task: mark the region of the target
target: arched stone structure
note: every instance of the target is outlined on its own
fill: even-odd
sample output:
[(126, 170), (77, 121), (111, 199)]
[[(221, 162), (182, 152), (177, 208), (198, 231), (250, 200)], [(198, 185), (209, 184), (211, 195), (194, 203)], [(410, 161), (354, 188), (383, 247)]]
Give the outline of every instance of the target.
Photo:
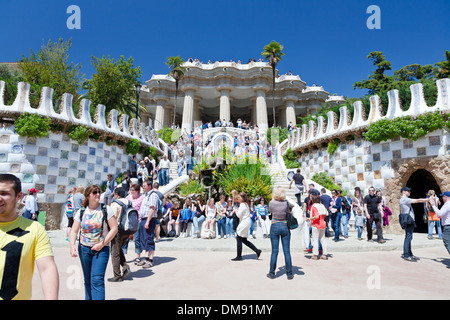
[(219, 132), (221, 133), (217, 133), (212, 140), (211, 143), (214, 147), (214, 152), (217, 152), (219, 140), (220, 141), (224, 139), (225, 139), (228, 147), (232, 150), (233, 149), (233, 145), (234, 139), (231, 135), (225, 132)]
[(408, 181), (414, 173), (421, 169), (426, 170), (434, 179), (442, 192), (450, 189), (450, 154), (433, 157), (413, 158), (393, 161), (392, 165), (395, 173), (393, 178), (385, 180), (385, 184), (384, 193), (387, 205), (392, 210), (393, 214), (390, 225), (391, 229), (399, 231), (401, 230), (398, 222), (399, 206), (399, 202), (401, 195), (401, 188), (407, 185)]

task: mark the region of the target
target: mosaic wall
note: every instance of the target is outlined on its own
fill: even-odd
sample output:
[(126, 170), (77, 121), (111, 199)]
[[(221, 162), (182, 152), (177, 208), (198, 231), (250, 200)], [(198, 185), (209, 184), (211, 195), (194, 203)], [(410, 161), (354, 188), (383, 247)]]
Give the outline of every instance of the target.
[(380, 143), (372, 143), (361, 138), (357, 138), (353, 141), (341, 143), (335, 153), (330, 156), (326, 148), (321, 148), (300, 157), (302, 173), (305, 177), (310, 179), (316, 173), (325, 172), (330, 176), (335, 178), (335, 182), (341, 185), (346, 190), (352, 190), (357, 186), (364, 190), (373, 185), (374, 187), (383, 189), (385, 185), (385, 179), (390, 179), (394, 177), (394, 170), (393, 161), (398, 160), (411, 158), (434, 157), (441, 155), (450, 155), (450, 133), (444, 130), (437, 130), (415, 141), (401, 138), (397, 138)]
[(100, 184), (107, 180), (107, 173), (115, 175), (127, 170), (129, 158), (124, 149), (115, 145), (109, 146), (103, 142), (88, 141), (81, 145), (64, 134), (51, 133), (46, 138), (38, 138), (22, 137), (14, 132), (14, 127), (0, 128), (0, 173), (12, 173), (18, 176), (22, 181), (22, 187), (24, 192), (33, 187), (39, 190), (38, 199), (39, 203), (66, 203), (68, 189), (80, 185)]

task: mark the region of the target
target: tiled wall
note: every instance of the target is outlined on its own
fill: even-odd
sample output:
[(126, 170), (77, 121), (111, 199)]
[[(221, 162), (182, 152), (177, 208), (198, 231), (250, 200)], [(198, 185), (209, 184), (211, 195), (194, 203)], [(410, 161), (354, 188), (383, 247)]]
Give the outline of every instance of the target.
[(364, 190), (373, 185), (376, 188), (383, 188), (385, 179), (394, 178), (394, 170), (393, 161), (407, 158), (430, 157), (441, 155), (450, 155), (450, 133), (444, 130), (437, 130), (421, 138), (416, 141), (412, 141), (407, 139), (399, 138), (380, 143), (372, 143), (361, 138), (357, 138), (353, 141), (341, 143), (335, 153), (330, 156), (326, 148), (322, 148), (301, 156), (300, 161), (303, 175), (310, 179), (315, 173), (326, 172), (329, 176), (334, 177), (336, 183), (341, 185), (346, 190), (352, 190), (357, 186)]
[(62, 132), (58, 134), (52, 133), (43, 138), (36, 138), (22, 137), (13, 132), (13, 127), (0, 129), (0, 173), (13, 173), (21, 179), (24, 192), (33, 187), (39, 190), (38, 201), (42, 203), (66, 203), (68, 189), (80, 185), (100, 184), (107, 179), (108, 172), (115, 175), (127, 170), (129, 158), (124, 148), (115, 145), (109, 146), (103, 142), (89, 140), (81, 146)]

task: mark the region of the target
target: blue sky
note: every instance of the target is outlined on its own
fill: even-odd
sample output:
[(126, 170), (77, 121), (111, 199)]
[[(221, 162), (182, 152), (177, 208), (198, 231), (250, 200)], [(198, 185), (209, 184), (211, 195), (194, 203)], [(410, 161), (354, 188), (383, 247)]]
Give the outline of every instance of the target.
[[(142, 81), (146, 81), (154, 74), (168, 73), (165, 63), (168, 56), (180, 55), (186, 60), (191, 56), (205, 62), (209, 60), (239, 60), (246, 62), (250, 58), (259, 59), (263, 47), (274, 39), (284, 45), (285, 56), (278, 66), (281, 75), (289, 71), (300, 76), (308, 85), (323, 85), (327, 92), (350, 97), (359, 97), (366, 92), (352, 89), (353, 83), (364, 79), (375, 69), (366, 56), (372, 51), (382, 51), (395, 70), (412, 63), (427, 64), (444, 60), (444, 52), (450, 48), (450, 0), (419, 1), (415, 0), (367, 1), (326, 0), (234, 1), (182, 1), (168, 0), (162, 1), (70, 0), (46, 0), (42, 1), (22, 0), (2, 0), (0, 6), (0, 62), (15, 62), (22, 54), (29, 55), (30, 49), (37, 52), (42, 44), (50, 39), (55, 41), (60, 37), (66, 40), (72, 38), (73, 43), (70, 53), (70, 61), (82, 64), (82, 70), (89, 79), (94, 71), (90, 63), (91, 55), (99, 57), (106, 55), (116, 58), (123, 54), (126, 58), (132, 56), (143, 72)], [(81, 10), (81, 30), (69, 30), (65, 24), (70, 15), (66, 11), (70, 5), (78, 5)], [(367, 29), (366, 22), (371, 15), (365, 12), (370, 5), (377, 5), (381, 10), (381, 29)]]

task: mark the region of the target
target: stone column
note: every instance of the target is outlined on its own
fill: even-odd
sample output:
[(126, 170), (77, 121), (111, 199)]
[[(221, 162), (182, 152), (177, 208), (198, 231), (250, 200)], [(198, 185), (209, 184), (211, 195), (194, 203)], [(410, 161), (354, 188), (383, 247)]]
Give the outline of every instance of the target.
[(283, 105), (276, 108), (278, 109), (276, 117), (276, 120), (277, 126), (283, 127), (287, 127), (287, 123), (286, 112), (286, 106), (283, 106)]
[(292, 122), (292, 125), (296, 125), (296, 117), (295, 113), (294, 104), (295, 101), (290, 99), (287, 99), (286, 102), (286, 127), (288, 126), (289, 122)]
[(172, 126), (173, 118), (174, 106), (168, 105), (166, 103), (164, 117), (164, 122), (163, 124), (168, 126), (169, 128)]
[(230, 106), (230, 89), (222, 89), (221, 87), (220, 91), (220, 95), (221, 94), (219, 99), (220, 105), (220, 109), (219, 116), (221, 121), (226, 120), (224, 121), (229, 122), (231, 117)]
[(183, 109), (182, 124), (181, 129), (182, 135), (184, 132), (184, 128), (188, 134), (193, 130), (194, 110), (194, 98), (195, 88), (191, 87), (187, 87), (182, 91), (185, 91), (185, 95)]
[(202, 119), (202, 112), (204, 109), (204, 107), (200, 105), (199, 104), (199, 103), (201, 99), (197, 97), (195, 98), (194, 111), (194, 128), (200, 126), (198, 125), (203, 124)]
[(168, 99), (166, 99), (158, 98), (156, 101), (156, 110), (155, 115), (154, 128), (155, 130), (159, 130), (163, 128), (165, 116), (164, 117), (165, 110), (165, 106)]
[(250, 107), (251, 113), (250, 111), (251, 116), (250, 120), (252, 125), (257, 124), (256, 117), (256, 97), (253, 97), (249, 100), (251, 100), (252, 104)]
[(269, 128), (268, 127), (267, 108), (266, 103), (265, 93), (266, 89), (257, 88), (259, 89), (256, 89), (256, 120), (260, 131), (265, 131)]

